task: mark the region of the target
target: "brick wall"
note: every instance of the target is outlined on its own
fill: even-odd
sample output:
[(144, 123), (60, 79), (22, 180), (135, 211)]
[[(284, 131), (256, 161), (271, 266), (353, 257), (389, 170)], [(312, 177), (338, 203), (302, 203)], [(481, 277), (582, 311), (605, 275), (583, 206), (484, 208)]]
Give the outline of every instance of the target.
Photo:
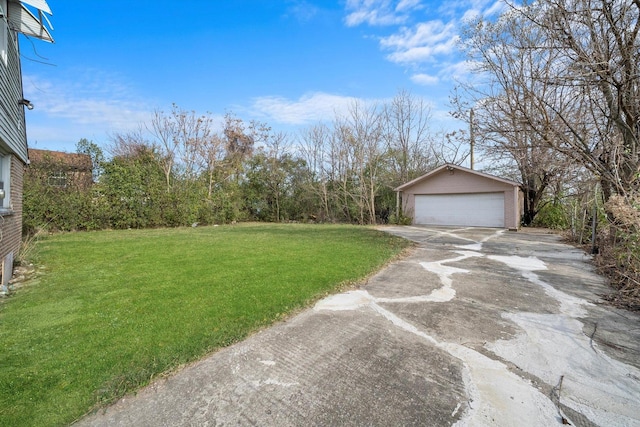
[(11, 185), (10, 189), (11, 193), (10, 198), (12, 211), (11, 213), (0, 216), (0, 262), (4, 261), (4, 267), (2, 277), (2, 285), (5, 286), (11, 277), (12, 265), (13, 260), (17, 259), (18, 253), (20, 249), (22, 236), (22, 202), (23, 182), (24, 164), (17, 157), (12, 155), (11, 158)]

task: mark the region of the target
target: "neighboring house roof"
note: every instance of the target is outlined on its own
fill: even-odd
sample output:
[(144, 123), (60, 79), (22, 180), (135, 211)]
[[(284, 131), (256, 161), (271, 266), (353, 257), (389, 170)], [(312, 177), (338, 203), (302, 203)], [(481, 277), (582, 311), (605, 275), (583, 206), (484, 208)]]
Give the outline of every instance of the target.
[(29, 160), (32, 165), (53, 164), (63, 167), (67, 170), (92, 171), (92, 161), (90, 156), (85, 154), (69, 153), (55, 151), (35, 149), (28, 149)]
[(445, 164), (427, 173), (394, 189), (394, 191), (402, 191), (439, 173), (444, 170), (458, 170), (473, 174), (482, 177), (490, 179), (514, 186), (519, 187), (520, 185), (519, 183), (492, 175), (467, 168), (458, 165), (450, 164)]

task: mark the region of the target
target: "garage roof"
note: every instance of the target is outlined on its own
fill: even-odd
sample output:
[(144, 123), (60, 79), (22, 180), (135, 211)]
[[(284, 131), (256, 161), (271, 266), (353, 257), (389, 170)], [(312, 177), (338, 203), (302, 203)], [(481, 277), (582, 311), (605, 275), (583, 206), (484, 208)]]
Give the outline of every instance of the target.
[(418, 183), (427, 179), (432, 176), (437, 174), (445, 169), (449, 171), (454, 170), (458, 170), (477, 175), (478, 176), (490, 179), (504, 183), (512, 186), (519, 187), (520, 185), (519, 183), (492, 175), (481, 172), (463, 167), (458, 165), (452, 164), (445, 164), (427, 173), (394, 189), (394, 191), (402, 191)]

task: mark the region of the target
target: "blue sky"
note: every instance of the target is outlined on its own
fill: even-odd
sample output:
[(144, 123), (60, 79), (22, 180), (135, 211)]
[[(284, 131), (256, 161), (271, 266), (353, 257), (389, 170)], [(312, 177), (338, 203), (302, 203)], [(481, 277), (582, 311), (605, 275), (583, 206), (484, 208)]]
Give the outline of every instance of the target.
[(80, 137), (90, 139), (102, 146), (108, 144), (110, 135), (135, 129), (156, 110), (169, 111), (173, 102), (183, 109), (222, 116), (228, 111), (245, 120), (257, 119), (290, 134), (321, 121), (329, 122), (355, 99), (365, 102), (385, 102), (403, 88), (433, 104), (433, 130), (463, 127), (448, 117), (448, 99), (457, 77), (463, 78), (466, 72), (465, 63), (457, 51), (457, 41), (464, 19), (477, 15), (492, 16), (502, 10), (502, 2), (493, 0), (449, 1), (395, 0), (295, 0), (167, 1), (163, 0), (95, 1), (48, 0), (55, 44), (21, 38), (24, 93), (36, 108), (26, 112), (29, 147), (73, 152)]

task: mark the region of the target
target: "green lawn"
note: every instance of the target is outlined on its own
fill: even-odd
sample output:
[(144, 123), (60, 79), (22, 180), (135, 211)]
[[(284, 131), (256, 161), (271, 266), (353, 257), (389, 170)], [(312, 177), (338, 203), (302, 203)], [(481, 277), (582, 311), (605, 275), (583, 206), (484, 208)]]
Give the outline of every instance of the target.
[(239, 340), (346, 283), (357, 281), (377, 269), (407, 246), (407, 242), (369, 228), (346, 226), (248, 224), (232, 226), (151, 230), (108, 231), (48, 236), (37, 243), (35, 262), (45, 267), (45, 274), (0, 303), (0, 426), (28, 426), (67, 425), (94, 407), (105, 404), (147, 383), (156, 376)]

